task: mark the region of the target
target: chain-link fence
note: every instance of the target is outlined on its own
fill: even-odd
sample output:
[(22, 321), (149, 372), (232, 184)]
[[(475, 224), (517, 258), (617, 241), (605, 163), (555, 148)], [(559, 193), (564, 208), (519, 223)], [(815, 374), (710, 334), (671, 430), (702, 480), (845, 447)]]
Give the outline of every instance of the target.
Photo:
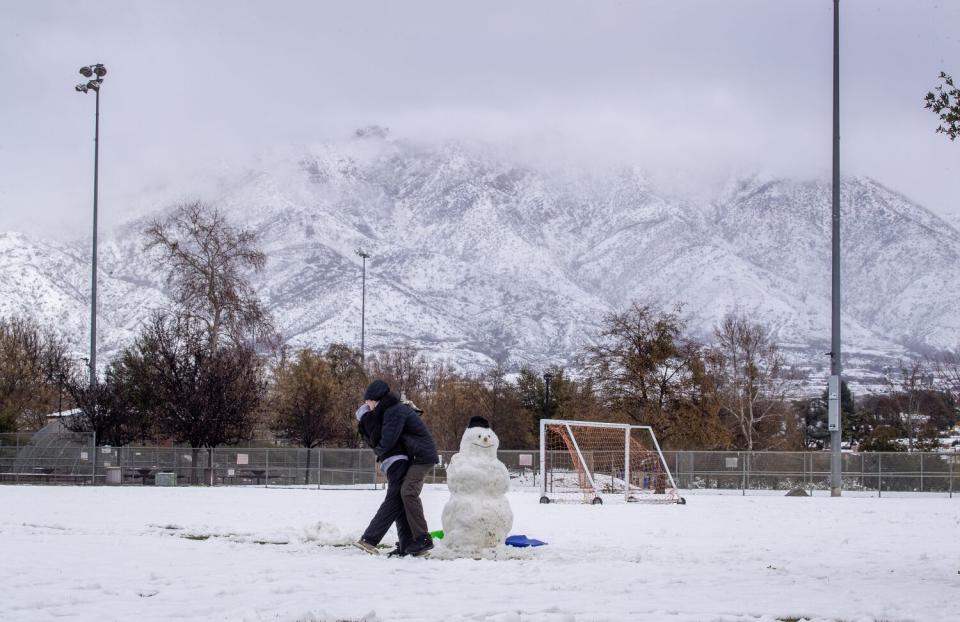
[[(150, 485), (216, 485), (305, 486), (351, 488), (373, 488), (383, 481), (378, 476), (372, 451), (360, 449), (262, 447), (246, 448), (225, 447), (192, 449), (188, 447), (96, 447), (92, 436), (77, 434), (0, 434), (0, 483)], [(807, 489), (829, 490), (830, 452), (773, 452), (665, 451), (664, 457), (680, 489), (725, 489), (746, 491)], [(960, 486), (960, 452), (944, 453), (843, 453), (843, 489), (855, 491), (944, 493), (952, 497)], [(539, 483), (539, 452), (531, 451), (500, 451), (498, 455), (517, 485), (534, 487)], [(445, 466), (456, 451), (442, 451), (440, 463), (426, 479), (429, 484), (445, 482)]]
[[(680, 489), (698, 489), (781, 490), (786, 491), (799, 488), (807, 490), (829, 490), (831, 452), (762, 452), (670, 451), (663, 453)], [(951, 496), (960, 484), (960, 452), (940, 453), (867, 452), (842, 454), (842, 484), (844, 490), (882, 492), (920, 492), (945, 493)]]
[(208, 448), (141, 446), (110, 447), (95, 446), (93, 436), (77, 434), (55, 435), (0, 435), (0, 483), (186, 485), (309, 485), (327, 487), (374, 487), (378, 483), (373, 452), (353, 449), (257, 447), (251, 448), (220, 447)]

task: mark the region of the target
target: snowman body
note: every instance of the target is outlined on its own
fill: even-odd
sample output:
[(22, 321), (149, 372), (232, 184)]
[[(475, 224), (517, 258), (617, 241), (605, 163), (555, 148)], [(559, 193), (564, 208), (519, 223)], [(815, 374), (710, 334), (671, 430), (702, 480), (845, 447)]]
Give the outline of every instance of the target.
[(467, 429), (462, 438), (459, 452), (452, 457), (447, 469), (447, 481), (450, 497), (442, 512), (442, 522), (444, 530), (444, 547), (452, 551), (469, 554), (501, 546), (512, 527), (513, 515), (506, 496), (509, 486), (509, 474), (504, 464), (497, 459), (498, 438), (490, 428), (472, 427)]

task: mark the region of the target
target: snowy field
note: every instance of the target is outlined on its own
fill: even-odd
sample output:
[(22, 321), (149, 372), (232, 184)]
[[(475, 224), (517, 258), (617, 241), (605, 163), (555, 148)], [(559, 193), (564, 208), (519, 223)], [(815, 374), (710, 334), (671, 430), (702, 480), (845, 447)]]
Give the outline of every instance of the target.
[[(801, 618), (839, 620), (960, 620), (960, 498), (786, 497), (686, 494), (688, 505), (539, 505), (536, 492), (511, 491), (515, 533), (546, 540), (549, 546), (515, 551), (509, 560), (389, 559), (369, 556), (344, 544), (357, 538), (381, 499), (383, 492), (253, 488), (59, 487), (0, 486), (0, 621), (90, 620), (213, 620), (262, 621), (379, 620), (385, 622), (419, 620), (521, 622), (627, 620), (769, 620)], [(438, 529), (447, 490), (439, 485), (423, 492), (430, 528)]]

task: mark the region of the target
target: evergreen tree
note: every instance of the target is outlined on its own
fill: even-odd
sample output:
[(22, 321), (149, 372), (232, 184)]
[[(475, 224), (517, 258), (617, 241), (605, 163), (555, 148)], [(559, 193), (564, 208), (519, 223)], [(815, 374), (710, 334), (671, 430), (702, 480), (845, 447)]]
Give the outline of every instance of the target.
[[(804, 422), (805, 445), (809, 448), (821, 449), (825, 448), (830, 437), (829, 426), (829, 387), (826, 387), (820, 398), (815, 398), (808, 401), (804, 410)], [(841, 411), (842, 442), (858, 443), (863, 437), (864, 414), (857, 412), (854, 397), (846, 381), (841, 379), (840, 405)]]

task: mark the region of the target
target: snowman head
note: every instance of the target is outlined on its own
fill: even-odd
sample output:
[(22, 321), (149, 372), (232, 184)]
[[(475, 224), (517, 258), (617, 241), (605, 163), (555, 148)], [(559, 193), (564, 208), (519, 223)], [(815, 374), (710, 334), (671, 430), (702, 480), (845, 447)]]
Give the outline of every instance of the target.
[(496, 457), (496, 453), (499, 446), (499, 440), (497, 436), (489, 426), (486, 420), (481, 417), (473, 417), (462, 437), (460, 447), (460, 453), (467, 455)]

